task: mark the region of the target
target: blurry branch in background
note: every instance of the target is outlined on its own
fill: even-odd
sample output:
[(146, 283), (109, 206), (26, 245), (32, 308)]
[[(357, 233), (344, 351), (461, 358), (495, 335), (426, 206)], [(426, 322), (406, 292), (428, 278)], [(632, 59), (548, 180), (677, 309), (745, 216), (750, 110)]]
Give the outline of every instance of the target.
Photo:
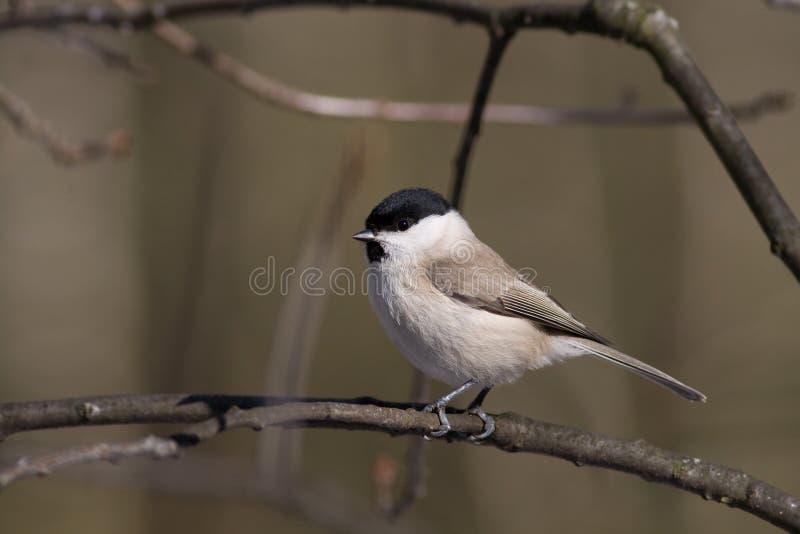
[[(151, 29), (154, 34), (177, 51), (209, 67), (214, 73), (258, 99), (279, 107), (315, 116), (335, 118), (386, 120), (395, 122), (446, 123), (462, 124), (470, 120), (473, 107), (466, 103), (445, 103), (398, 101), (377, 98), (373, 99), (340, 97), (315, 93), (294, 87), (256, 71), (240, 61), (201, 42), (193, 35), (178, 25), (161, 19)], [(550, 125), (573, 124), (598, 125), (664, 125), (691, 124), (695, 119), (683, 108), (639, 108), (629, 101), (609, 108), (565, 108), (531, 105), (497, 104), (486, 105), (482, 115), (485, 122), (516, 125)], [(784, 91), (768, 91), (749, 100), (733, 103), (730, 107), (739, 120), (755, 120), (766, 114), (785, 111), (791, 106), (791, 95)], [(113, 0), (119, 7), (132, 14), (142, 10), (142, 3), (137, 0)]]
[(765, 0), (765, 3), (771, 8), (783, 9), (800, 13), (800, 0)]
[(180, 461), (144, 464), (137, 469), (124, 469), (130, 465), (114, 469), (94, 470), (92, 480), (102, 483), (116, 483), (127, 489), (139, 487), (148, 491), (167, 492), (182, 496), (194, 496), (233, 500), (240, 504), (245, 500), (273, 507), (302, 521), (317, 525), (329, 532), (368, 534), (376, 533), (413, 534), (432, 532), (430, 528), (418, 520), (388, 522), (374, 511), (368, 501), (342, 489), (337, 483), (307, 482), (288, 491), (275, 480), (253, 469), (250, 463), (228, 459), (190, 457)]
[(48, 123), (37, 117), (28, 105), (20, 98), (0, 84), (0, 114), (4, 115), (12, 124), (18, 133), (33, 140), (44, 148), (56, 162), (69, 165), (82, 163), (107, 157), (121, 157), (129, 154), (131, 143), (130, 135), (125, 130), (114, 130), (100, 140), (81, 142), (77, 142), (69, 140), (59, 133)]
[[(231, 500), (239, 504), (246, 502), (269, 506), (300, 521), (317, 525), (329, 532), (372, 534), (376, 532), (398, 534), (416, 534), (432, 532), (429, 526), (416, 519), (403, 519), (389, 522), (373, 509), (370, 502), (349, 492), (343, 492), (339, 486), (328, 481), (307, 482), (289, 493), (273, 479), (254, 469), (251, 463), (228, 457), (188, 455), (175, 462), (138, 462), (118, 463), (110, 470), (99, 464), (87, 465), (64, 471), (60, 476), (79, 483), (90, 483), (103, 487), (120, 487), (126, 490), (141, 490), (163, 495)], [(6, 463), (11, 456), (7, 454), (0, 457), (0, 462)]]
[(161, 459), (178, 456), (179, 446), (174, 440), (153, 436), (149, 436), (136, 441), (116, 443), (98, 443), (86, 446), (77, 447), (33, 458), (25, 457), (20, 458), (13, 466), (0, 472), (0, 489), (23, 478), (48, 475), (54, 471), (76, 465), (104, 461), (115, 463), (125, 458), (139, 457), (143, 456), (155, 459)]
[(89, 37), (66, 28), (61, 28), (46, 33), (57, 41), (60, 45), (68, 49), (73, 49), (97, 60), (105, 67), (109, 69), (123, 71), (138, 80), (145, 83), (153, 83), (156, 79), (155, 72), (150, 66), (135, 60), (128, 53), (117, 50)]
[[(52, 28), (78, 24), (126, 29), (148, 29), (167, 20), (228, 13), (246, 14), (260, 9), (297, 8), (305, 6), (358, 7), (390, 7), (445, 17), (458, 22), (481, 26), (494, 35), (509, 35), (524, 29), (558, 29), (570, 33), (586, 33), (622, 40), (649, 53), (661, 69), (664, 79), (678, 94), (712, 146), (770, 241), (771, 249), (800, 281), (800, 223), (782, 196), (736, 122), (735, 117), (720, 99), (696, 64), (678, 32), (678, 23), (657, 6), (645, 5), (633, 0), (593, 0), (580, 4), (538, 4), (498, 7), (461, 0), (269, 0), (187, 0), (173, 4), (159, 3), (130, 12), (111, 10), (98, 6), (72, 6), (68, 9), (50, 6), (0, 15), (0, 32), (20, 28)], [(192, 53), (203, 55), (206, 50), (198, 49)]]
[[(298, 289), (287, 294), (281, 306), (266, 370), (265, 394), (295, 397), (305, 394), (309, 367), (328, 298), (302, 291)], [(365, 174), (366, 134), (360, 127), (345, 141), (340, 168), (332, 194), (322, 195), (322, 206), (314, 212), (319, 214), (309, 226), (299, 257), (295, 264), (298, 274), (309, 268), (331, 273), (339, 262), (343, 241), (345, 214), (349, 213)], [(289, 492), (299, 475), (302, 446), (301, 432), (270, 432), (263, 435), (259, 442), (259, 462), (263, 472), (285, 483)]]
[[(191, 447), (214, 438), (224, 431), (240, 428), (259, 430), (272, 425), (288, 428), (306, 427), (377, 431), (394, 435), (413, 434), (418, 435), (438, 429), (438, 418), (433, 414), (420, 412), (421, 405), (384, 402), (369, 398), (345, 400), (289, 399), (174, 394), (85, 398), (0, 404), (0, 436), (8, 437), (16, 433), (48, 428), (118, 424), (165, 423), (196, 423), (169, 438), (178, 447)], [(624, 440), (507, 413), (496, 416), (496, 431), (482, 443), (509, 452), (525, 452), (542, 454), (568, 460), (579, 466), (588, 465), (612, 469), (640, 476), (647, 481), (663, 483), (748, 512), (790, 532), (800, 530), (800, 500), (739, 470), (659, 448), (640, 440)], [(470, 443), (467, 436), (482, 431), (483, 422), (475, 416), (454, 413), (450, 418), (454, 431), (449, 438)], [(15, 478), (8, 475), (18, 468), (14, 466), (0, 471), (0, 479), (12, 483)], [(74, 450), (48, 455), (74, 454)], [(89, 461), (105, 459), (92, 457)]]

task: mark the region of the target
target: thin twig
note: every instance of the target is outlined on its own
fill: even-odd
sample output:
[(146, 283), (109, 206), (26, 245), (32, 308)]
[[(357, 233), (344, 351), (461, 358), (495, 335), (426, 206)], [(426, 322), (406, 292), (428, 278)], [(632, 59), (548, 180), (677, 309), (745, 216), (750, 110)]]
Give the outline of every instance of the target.
[(47, 150), (55, 161), (68, 165), (83, 163), (103, 158), (108, 156), (117, 157), (125, 156), (129, 153), (131, 144), (130, 134), (123, 130), (116, 130), (109, 133), (104, 139), (79, 143), (67, 139), (55, 131), (51, 125), (36, 116), (28, 105), (20, 98), (0, 84), (0, 113), (5, 115), (19, 133), (33, 140)]
[(503, 28), (492, 27), (490, 31), (490, 42), (475, 91), (469, 118), (464, 128), (460, 145), (454, 161), (453, 178), (450, 199), (452, 205), (458, 209), (461, 205), (461, 198), (469, 160), (475, 139), (480, 135), (481, 124), (485, 107), (501, 60), (508, 45), (515, 34), (514, 30), (507, 31)]
[[(391, 435), (420, 434), (438, 429), (438, 418), (433, 414), (419, 411), (420, 405), (383, 402), (368, 398), (348, 400), (286, 399), (208, 395), (130, 395), (0, 404), (0, 435), (5, 436), (20, 432), (53, 427), (143, 423), (196, 422), (193, 426), (171, 437), (182, 447), (193, 446), (234, 428), (262, 429), (268, 426), (332, 428), (385, 432)], [(658, 448), (641, 440), (623, 440), (564, 426), (533, 420), (519, 415), (506, 413), (496, 416), (496, 431), (483, 443), (510, 452), (530, 452), (561, 458), (577, 464), (603, 467), (637, 475), (649, 481), (664, 483), (743, 510), (787, 530), (800, 530), (800, 500), (739, 470)], [(450, 439), (468, 442), (468, 436), (482, 430), (483, 422), (477, 417), (458, 413), (449, 417), (454, 430)]]
[(174, 440), (151, 436), (139, 440), (119, 443), (99, 443), (65, 450), (32, 458), (22, 457), (12, 466), (0, 471), (0, 490), (15, 482), (24, 478), (36, 476), (46, 476), (57, 470), (76, 465), (103, 461), (110, 462), (117, 462), (125, 458), (146, 456), (155, 459), (163, 459), (177, 456), (179, 449), (178, 445)]

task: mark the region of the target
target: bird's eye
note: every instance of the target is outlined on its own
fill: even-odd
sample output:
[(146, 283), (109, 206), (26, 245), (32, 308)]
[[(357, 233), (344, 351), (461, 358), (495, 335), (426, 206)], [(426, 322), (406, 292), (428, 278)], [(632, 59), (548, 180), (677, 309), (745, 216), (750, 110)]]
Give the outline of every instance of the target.
[(403, 218), (397, 224), (398, 230), (403, 231), (404, 231), (408, 230), (411, 226), (411, 221), (408, 219)]

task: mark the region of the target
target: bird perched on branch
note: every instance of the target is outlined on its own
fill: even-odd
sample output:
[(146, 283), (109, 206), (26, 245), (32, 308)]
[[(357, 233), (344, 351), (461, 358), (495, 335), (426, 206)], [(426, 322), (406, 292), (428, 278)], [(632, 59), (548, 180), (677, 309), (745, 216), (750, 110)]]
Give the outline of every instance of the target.
[(457, 387), (424, 408), (439, 415), (440, 427), (430, 435), (438, 438), (451, 430), (445, 410), (448, 403), (471, 388), (480, 386), (480, 392), (468, 408), (468, 413), (476, 415), (484, 422), (483, 432), (472, 437), (477, 440), (487, 438), (494, 430), (494, 419), (482, 410), (481, 405), (492, 386), (514, 382), (525, 372), (576, 356), (589, 355), (620, 366), (658, 384), (691, 401), (706, 401), (704, 395), (661, 371), (615, 349), (603, 338), (576, 319), (551, 297), (508, 265), (501, 256), (475, 236), (467, 222), (439, 193), (415, 187), (393, 193), (379, 203), (366, 218), (366, 229), (354, 235), (354, 239), (364, 242), (370, 269), (368, 280), (369, 300), (387, 334), (410, 362), (428, 376)]

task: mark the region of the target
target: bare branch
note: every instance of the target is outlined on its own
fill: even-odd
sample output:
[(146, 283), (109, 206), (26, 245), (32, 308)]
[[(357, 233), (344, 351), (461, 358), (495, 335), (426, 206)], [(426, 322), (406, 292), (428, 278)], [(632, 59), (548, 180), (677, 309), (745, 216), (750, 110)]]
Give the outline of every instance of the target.
[[(314, 116), (352, 119), (359, 118), (399, 122), (464, 123), (470, 118), (472, 107), (466, 103), (445, 103), (398, 101), (383, 99), (351, 98), (320, 94), (294, 87), (256, 71), (240, 61), (201, 42), (193, 35), (179, 26), (167, 21), (159, 21), (152, 28), (153, 33), (172, 48), (206, 66), (219, 76), (258, 99), (267, 103)], [(628, 105), (606, 108), (564, 108), (530, 105), (493, 104), (485, 106), (483, 120), (487, 122), (515, 125), (545, 125), (568, 124), (607, 125), (623, 124), (638, 125), (668, 125), (693, 123), (694, 119), (685, 109), (641, 109)], [(758, 95), (751, 100), (732, 104), (731, 109), (739, 120), (754, 120), (768, 113), (784, 111), (790, 107), (790, 95), (786, 92), (774, 91)], [(134, 14), (143, 8), (139, 0), (114, 0), (116, 4), (127, 12)]]
[[(85, 398), (0, 404), (0, 435), (5, 436), (20, 432), (54, 427), (120, 424), (179, 422), (198, 423), (171, 438), (182, 446), (192, 446), (212, 438), (222, 432), (236, 428), (262, 429), (267, 426), (333, 428), (376, 431), (396, 435), (413, 434), (418, 435), (438, 429), (438, 419), (434, 414), (419, 412), (420, 405), (384, 402), (368, 398), (348, 400), (286, 399), (208, 395), (146, 395)], [(623, 440), (564, 426), (534, 420), (509, 413), (496, 416), (496, 432), (483, 443), (511, 452), (530, 452), (562, 458), (576, 464), (602, 467), (638, 475), (646, 480), (667, 484), (746, 511), (787, 530), (800, 529), (800, 500), (739, 470), (658, 448), (641, 440)], [(469, 442), (466, 437), (482, 430), (483, 422), (475, 416), (455, 414), (450, 417), (454, 432), (451, 439)]]
[[(328, 299), (299, 290), (289, 293), (282, 304), (268, 361), (264, 393), (285, 396), (301, 396), (305, 394), (313, 349), (316, 343)], [(325, 197), (314, 222), (309, 225), (309, 233), (305, 238), (296, 265), (298, 273), (310, 267), (327, 272), (333, 270), (341, 253), (341, 240), (336, 238), (346, 231), (344, 214), (348, 213), (364, 178), (366, 153), (366, 140), (364, 130), (360, 128), (347, 139), (343, 148), (341, 164), (332, 194)], [(296, 481), (301, 466), (302, 434), (282, 432), (275, 434), (265, 433), (259, 441), (259, 455), (262, 468), (287, 486)]]
[(621, 0), (596, 0), (591, 3), (592, 23), (591, 31), (625, 39), (633, 45), (647, 50), (659, 65), (665, 80), (678, 94), (693, 115), (769, 239), (773, 253), (779, 257), (800, 281), (800, 223), (782, 196), (736, 122), (732, 113), (719, 98), (694, 61), (677, 30), (677, 22), (659, 8)]
[(149, 436), (143, 439), (129, 442), (117, 443), (98, 443), (82, 447), (78, 447), (44, 455), (34, 458), (23, 457), (18, 460), (15, 465), (0, 471), (0, 491), (12, 483), (24, 478), (36, 476), (46, 476), (57, 470), (76, 465), (102, 461), (117, 462), (124, 458), (147, 456), (157, 460), (177, 456), (179, 449), (178, 444), (173, 440), (153, 436)]
[[(434, 532), (429, 526), (417, 518), (403, 518), (389, 522), (374, 510), (371, 502), (342, 488), (335, 480), (324, 480), (311, 483), (306, 482), (289, 492), (272, 478), (258, 471), (251, 463), (238, 458), (194, 454), (181, 456), (181, 461), (121, 463), (110, 469), (102, 469), (95, 465), (88, 465), (60, 473), (60, 478), (85, 484), (89, 483), (102, 487), (112, 487), (185, 497), (196, 497), (235, 501), (238, 505), (244, 501), (273, 507), (302, 521), (318, 525), (329, 532), (341, 532), (349, 534), (372, 534), (376, 532), (402, 534)], [(0, 462), (8, 462), (10, 455), (1, 455)]]
[(120, 157), (129, 154), (131, 142), (130, 136), (125, 130), (116, 130), (111, 132), (102, 140), (79, 143), (68, 140), (58, 133), (46, 122), (38, 118), (24, 101), (0, 84), (0, 112), (8, 118), (18, 132), (36, 142), (46, 149), (54, 160), (60, 163), (69, 165), (82, 163), (103, 158), (109, 156)]
[(308, 6), (392, 8), (421, 12), (448, 18), (457, 22), (479, 25), (494, 33), (509, 33), (526, 28), (550, 28), (572, 33), (581, 32), (622, 39), (649, 52), (661, 68), (665, 79), (680, 96), (713, 147), (770, 241), (772, 249), (800, 281), (800, 223), (783, 198), (739, 128), (733, 115), (716, 94), (695, 63), (677, 31), (677, 24), (660, 7), (643, 5), (633, 0), (593, 0), (577, 5), (543, 4), (497, 7), (461, 0), (190, 0), (173, 4), (157, 4), (131, 13), (94, 6), (72, 6), (68, 9), (45, 7), (0, 15), (0, 32), (24, 27), (51, 28), (72, 24), (135, 29), (149, 28), (166, 19), (176, 20), (203, 15), (218, 15), (222, 13), (247, 13), (258, 10)]
[[(224, 79), (255, 97), (267, 103), (314, 116), (351, 119), (359, 118), (399, 122), (464, 123), (469, 119), (472, 107), (468, 104), (455, 102), (447, 103), (400, 101), (382, 99), (350, 98), (315, 93), (292, 86), (258, 72), (234, 58), (203, 44), (183, 28), (166, 21), (160, 21), (153, 28), (153, 33), (177, 51), (205, 65)], [(515, 125), (546, 125), (569, 124), (604, 125), (668, 125), (693, 123), (694, 119), (685, 109), (641, 109), (628, 105), (606, 108), (563, 108), (531, 105), (491, 104), (485, 107), (483, 120), (487, 122)], [(784, 111), (790, 107), (790, 94), (782, 91), (771, 91), (750, 100), (732, 104), (731, 109), (739, 120), (754, 120), (768, 113)], [(129, 12), (134, 13), (142, 7), (138, 0), (114, 0), (117, 4)]]
[[(48, 475), (65, 467), (109, 461), (118, 465), (114, 470), (78, 469), (64, 473), (84, 483), (88, 481), (106, 486), (122, 486), (126, 488), (219, 499), (246, 500), (268, 505), (333, 532), (356, 533), (392, 532), (397, 534), (431, 532), (430, 528), (416, 520), (391, 523), (371, 509), (369, 503), (345, 490), (333, 482), (297, 484), (290, 493), (274, 479), (255, 470), (251, 464), (229, 458), (195, 456), (182, 458), (180, 462), (124, 464), (119, 461), (139, 454), (105, 455), (106, 451), (121, 449), (126, 453), (138, 449), (148, 449), (151, 443), (156, 454), (141, 453), (146, 457), (162, 459), (161, 453), (174, 448), (177, 456), (179, 448), (173, 440), (151, 436), (142, 440), (128, 444), (96, 444), (44, 455), (31, 459), (21, 458), (12, 466), (0, 472), (0, 489), (25, 477)], [(82, 461), (54, 464), (53, 459), (65, 459), (76, 458)], [(7, 462), (11, 455), (0, 456), (0, 461)]]

